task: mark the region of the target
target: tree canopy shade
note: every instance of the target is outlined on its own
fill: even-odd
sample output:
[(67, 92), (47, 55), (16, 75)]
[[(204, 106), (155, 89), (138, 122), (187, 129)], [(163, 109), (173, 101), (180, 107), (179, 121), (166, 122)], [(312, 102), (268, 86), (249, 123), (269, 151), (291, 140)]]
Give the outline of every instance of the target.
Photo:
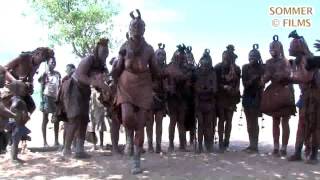
[(112, 18), (118, 13), (116, 5), (110, 0), (28, 0), (32, 8), (36, 11), (40, 18), (41, 22), (48, 26), (50, 43), (55, 44), (70, 44), (73, 48), (73, 52), (78, 56), (82, 58), (91, 53), (95, 44), (99, 38), (104, 37), (109, 38), (112, 32), (113, 26)]

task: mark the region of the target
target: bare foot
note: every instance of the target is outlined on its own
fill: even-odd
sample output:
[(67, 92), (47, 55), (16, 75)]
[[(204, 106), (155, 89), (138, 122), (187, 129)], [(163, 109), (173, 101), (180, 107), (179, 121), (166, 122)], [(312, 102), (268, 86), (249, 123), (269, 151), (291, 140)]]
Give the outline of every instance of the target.
[(282, 156), (286, 156), (287, 155), (287, 151), (282, 149), (281, 151), (280, 149), (280, 155)]
[(151, 147), (148, 147), (148, 152), (150, 153), (154, 153), (154, 149), (151, 145)]
[(129, 156), (133, 156), (133, 148), (131, 147), (125, 146), (124, 153), (125, 154)]
[(78, 152), (77, 154), (76, 152), (74, 158), (77, 159), (87, 159), (91, 157), (92, 156), (84, 152)]
[(296, 153), (294, 154), (289, 157), (288, 156), (288, 161), (301, 161), (302, 159), (301, 155), (300, 155)]
[(189, 150), (188, 150), (184, 147), (180, 147), (179, 150), (181, 152), (189, 152)]
[(318, 164), (318, 160), (316, 159), (312, 159), (310, 158), (306, 160), (305, 163), (308, 164), (314, 165)]
[(67, 158), (69, 158), (72, 154), (71, 150), (69, 150), (63, 149), (62, 152), (62, 157)]
[(173, 146), (169, 146), (168, 149), (168, 153), (170, 153), (174, 152), (174, 147)]
[(26, 161), (19, 159), (21, 158), (14, 158), (13, 160), (12, 158), (12, 163), (17, 164), (22, 164)]
[(112, 150), (112, 154), (115, 155), (123, 155), (123, 154), (119, 148), (113, 148)]
[(156, 146), (156, 151), (154, 152), (159, 153), (163, 150), (161, 150), (161, 146)]
[(280, 157), (280, 154), (278, 149), (274, 149), (272, 153), (273, 156), (276, 157)]
[(135, 167), (137, 168), (133, 168), (132, 167), (131, 172), (133, 175), (139, 174), (143, 172), (141, 168), (139, 168)]

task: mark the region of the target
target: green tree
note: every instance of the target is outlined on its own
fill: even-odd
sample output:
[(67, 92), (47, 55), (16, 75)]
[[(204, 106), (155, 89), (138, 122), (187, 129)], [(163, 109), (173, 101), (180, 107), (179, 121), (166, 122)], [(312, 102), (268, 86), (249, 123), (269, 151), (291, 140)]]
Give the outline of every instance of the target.
[(53, 44), (67, 44), (71, 45), (75, 54), (82, 58), (91, 53), (95, 44), (99, 38), (106, 37), (110, 39), (113, 27), (113, 17), (118, 14), (116, 5), (110, 0), (27, 0), (39, 16), (41, 21), (49, 28), (49, 41)]

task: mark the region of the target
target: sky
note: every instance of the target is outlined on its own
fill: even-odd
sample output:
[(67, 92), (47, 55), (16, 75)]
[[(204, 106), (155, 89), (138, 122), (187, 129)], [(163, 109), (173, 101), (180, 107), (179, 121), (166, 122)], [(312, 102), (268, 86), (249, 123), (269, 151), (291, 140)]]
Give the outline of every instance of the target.
[[(273, 36), (277, 34), (284, 47), (285, 53), (288, 57), (288, 49), (290, 41), (288, 35), (292, 30), (297, 29), (298, 33), (304, 36), (312, 52), (316, 51), (312, 46), (316, 39), (320, 39), (320, 15), (316, 13), (319, 6), (318, 0), (270, 0), (266, 1), (248, 0), (241, 1), (231, 0), (227, 1), (197, 0), (120, 0), (115, 1), (119, 7), (119, 15), (114, 18), (115, 27), (112, 36), (122, 42), (125, 40), (125, 34), (128, 30), (130, 19), (129, 12), (135, 9), (140, 9), (142, 17), (146, 24), (146, 30), (145, 35), (146, 41), (156, 49), (159, 42), (166, 44), (167, 58), (169, 62), (173, 53), (176, 49), (176, 45), (182, 43), (192, 46), (195, 59), (199, 60), (205, 48), (210, 48), (214, 64), (221, 62), (221, 55), (228, 44), (233, 44), (236, 49), (235, 53), (238, 54), (237, 64), (242, 65), (248, 62), (248, 52), (251, 50), (254, 43), (258, 43), (264, 61), (270, 58), (268, 48)], [(47, 28), (41, 24), (38, 18), (28, 6), (27, 0), (2, 0), (0, 8), (0, 20), (1, 24), (0, 33), (0, 64), (4, 64), (15, 57), (22, 51), (32, 50), (39, 46), (49, 46), (48, 39)], [(313, 14), (309, 16), (270, 16), (269, 7), (312, 7)], [(63, 73), (67, 63), (78, 63), (79, 59), (72, 54), (72, 50), (70, 46), (55, 46), (54, 49), (56, 53), (57, 63), (57, 69)], [(281, 19), (311, 19), (311, 27), (272, 27), (272, 21), (274, 18)], [(117, 55), (118, 46), (111, 50), (110, 58)], [(43, 71), (44, 67), (39, 70)]]

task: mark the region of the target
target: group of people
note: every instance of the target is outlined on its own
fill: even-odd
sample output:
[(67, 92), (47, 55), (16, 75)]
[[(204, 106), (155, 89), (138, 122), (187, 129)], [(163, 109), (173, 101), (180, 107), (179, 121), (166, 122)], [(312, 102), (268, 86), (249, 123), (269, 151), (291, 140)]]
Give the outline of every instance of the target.
[[(249, 145), (244, 151), (251, 153), (258, 153), (259, 126), (258, 119), (263, 113), (273, 117), (273, 135), (274, 145), (273, 156), (286, 156), (290, 131), (289, 124), (290, 117), (296, 113), (296, 105), (299, 109), (299, 124), (296, 138), (295, 153), (287, 159), (291, 161), (302, 160), (301, 153), (303, 145), (305, 144), (307, 163), (317, 163), (317, 156), (319, 145), (320, 125), (318, 121), (320, 109), (320, 75), (318, 69), (320, 65), (319, 57), (315, 57), (310, 51), (303, 37), (298, 35), (296, 31), (291, 32), (288, 37), (292, 39), (289, 50), (289, 55), (297, 58), (293, 60), (287, 60), (284, 54), (283, 46), (276, 34), (273, 38), (269, 50), (271, 57), (264, 65), (259, 50), (259, 46), (255, 43), (249, 54), (249, 62), (241, 68), (235, 64), (237, 58), (234, 45), (228, 45), (226, 49), (222, 54), (222, 62), (214, 66), (211, 58), (209, 49), (205, 49), (197, 65), (193, 56), (191, 46), (178, 45), (172, 57), (171, 62), (167, 63), (165, 45), (161, 43), (156, 51), (144, 39), (145, 24), (139, 11), (130, 13), (131, 19), (127, 40), (120, 48), (118, 56), (110, 60), (112, 68), (109, 72), (106, 66), (106, 59), (109, 54), (108, 39), (100, 39), (91, 55), (81, 60), (77, 68), (71, 64), (67, 65), (67, 75), (63, 78), (54, 70), (56, 63), (53, 51), (48, 48), (39, 48), (32, 52), (23, 53), (19, 57), (0, 69), (1, 88), (6, 84), (9, 91), (1, 102), (1, 119), (11, 119), (12, 159), (17, 160), (17, 148), (20, 140), (29, 139), (30, 130), (26, 128), (25, 124), (36, 107), (31, 97), (33, 77), (42, 62), (47, 62), (48, 70), (40, 77), (42, 102), (40, 108), (43, 113), (43, 122), (42, 126), (44, 145), (48, 145), (46, 139), (46, 128), (48, 121), (48, 114), (52, 113), (55, 135), (55, 145), (59, 145), (58, 138), (59, 122), (64, 120), (63, 147), (63, 156), (68, 158), (72, 153), (71, 147), (74, 143), (75, 158), (86, 158), (90, 156), (84, 150), (88, 121), (92, 120), (92, 129), (98, 126), (100, 130), (100, 145), (103, 146), (103, 132), (106, 128), (103, 118), (108, 117), (111, 133), (112, 149), (113, 153), (121, 153), (118, 143), (120, 124), (125, 127), (126, 143), (124, 152), (132, 156), (133, 160), (132, 174), (141, 173), (140, 158), (143, 148), (145, 126), (147, 134), (148, 152), (154, 152), (153, 141), (153, 133), (154, 121), (156, 125), (156, 140), (155, 153), (161, 153), (162, 120), (167, 114), (170, 118), (169, 131), (169, 143), (168, 152), (174, 151), (174, 139), (176, 124), (179, 132), (179, 149), (185, 152), (187, 143), (186, 131), (190, 131), (190, 143), (195, 143), (197, 152), (212, 152), (216, 125), (218, 130), (219, 151), (223, 152), (229, 147), (233, 115), (236, 110), (236, 105), (242, 101), (243, 107), (247, 122), (247, 128), (249, 139)], [(301, 95), (297, 104), (294, 99), (293, 84), (299, 84)], [(239, 90), (241, 76), (244, 89), (243, 94)], [(282, 140), (280, 148), (280, 122), (282, 126)], [(315, 43), (316, 48), (320, 49), (320, 43)], [(268, 82), (272, 83), (265, 88)]]

